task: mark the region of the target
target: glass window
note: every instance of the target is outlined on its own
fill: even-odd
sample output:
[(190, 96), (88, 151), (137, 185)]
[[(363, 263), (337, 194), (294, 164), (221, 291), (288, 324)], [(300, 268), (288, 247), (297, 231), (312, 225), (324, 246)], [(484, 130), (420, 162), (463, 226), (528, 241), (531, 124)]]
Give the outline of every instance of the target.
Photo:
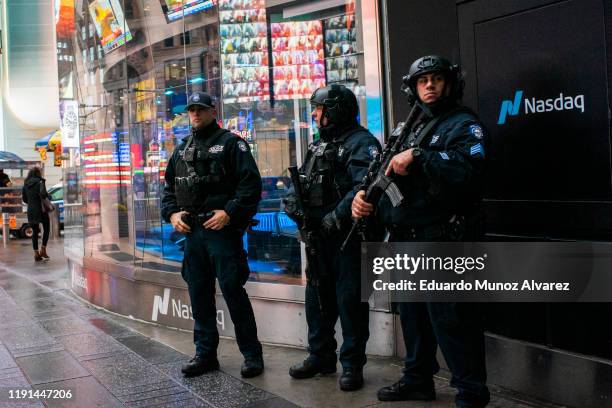
[[(266, 0), (225, 0), (198, 3), (198, 7), (189, 8), (167, 1), (164, 8), (159, 0), (121, 0), (100, 11), (96, 2), (81, 2), (76, 11), (75, 26), (83, 41), (65, 41), (76, 48), (67, 54), (82, 55), (61, 78), (63, 93), (78, 96), (81, 141), (65, 177), (66, 200), (79, 207), (71, 217), (73, 228), (81, 228), (84, 254), (101, 260), (172, 273), (180, 273), (183, 237), (161, 220), (160, 203), (167, 161), (172, 152), (190, 130), (185, 108), (188, 95), (195, 91), (206, 91), (219, 101), (219, 122), (245, 140), (250, 146), (262, 176), (263, 194), (256, 218), (259, 223), (249, 228), (243, 240), (253, 274), (252, 279), (264, 282), (303, 284), (301, 251), (296, 225), (285, 215), (282, 200), (290, 186), (287, 167), (301, 164), (309, 143), (316, 138), (308, 99), (316, 88), (333, 83), (343, 83), (355, 91), (360, 103), (362, 125), (371, 125), (374, 110), (366, 108), (366, 89), (379, 87), (379, 71), (368, 74), (360, 11), (364, 0), (346, 1), (339, 6), (325, 7), (328, 2), (285, 1), (280, 6), (266, 7)], [(378, 61), (378, 55), (369, 58)]]
[[(262, 199), (256, 218), (260, 223), (248, 231), (247, 238), (249, 260), (258, 280), (283, 283), (302, 283), (302, 274), (300, 245), (296, 238), (298, 226), (285, 215), (282, 200), (291, 184), (286, 169), (292, 165), (301, 165), (309, 144), (317, 137), (312, 122), (309, 98), (317, 88), (330, 84), (344, 84), (355, 92), (361, 107), (360, 120), (365, 127), (369, 124), (366, 102), (366, 81), (361, 20), (359, 14), (362, 1), (347, 1), (341, 6), (326, 7), (325, 3), (283, 2), (281, 6), (267, 7), (264, 0), (241, 1), (219, 0), (223, 115), (224, 125), (246, 140), (251, 147), (263, 179)], [(367, 79), (376, 80), (376, 76)]]

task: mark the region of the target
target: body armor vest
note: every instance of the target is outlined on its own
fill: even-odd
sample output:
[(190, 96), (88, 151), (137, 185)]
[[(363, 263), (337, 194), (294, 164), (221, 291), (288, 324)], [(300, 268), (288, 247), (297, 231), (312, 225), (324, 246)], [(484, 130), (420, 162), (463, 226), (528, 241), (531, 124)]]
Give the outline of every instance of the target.
[(223, 208), (231, 196), (232, 188), (231, 178), (227, 173), (225, 160), (226, 156), (223, 151), (211, 151), (218, 146), (225, 146), (228, 131), (224, 129), (219, 129), (204, 140), (190, 136), (185, 145), (179, 152), (179, 159), (177, 163), (175, 182), (175, 190), (178, 206), (193, 213), (213, 209)]
[(331, 142), (322, 142), (311, 147), (304, 166), (304, 173), (301, 177), (307, 205), (312, 208), (322, 208), (335, 205), (352, 189), (352, 181), (346, 169), (346, 163), (341, 162), (339, 158), (344, 148), (344, 142), (351, 135), (363, 129), (359, 128), (353, 131), (349, 131), (339, 138)]

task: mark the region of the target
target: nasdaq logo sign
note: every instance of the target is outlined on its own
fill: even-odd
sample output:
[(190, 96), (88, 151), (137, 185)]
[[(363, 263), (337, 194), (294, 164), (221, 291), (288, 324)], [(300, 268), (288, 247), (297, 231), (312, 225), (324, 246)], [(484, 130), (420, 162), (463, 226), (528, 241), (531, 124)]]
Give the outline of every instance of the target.
[(581, 114), (585, 112), (584, 94), (573, 96), (565, 96), (561, 93), (555, 98), (540, 99), (532, 97), (532, 98), (523, 97), (524, 92), (521, 90), (516, 90), (513, 100), (504, 100), (501, 105), (497, 124), (502, 125), (506, 123), (508, 116), (517, 116), (521, 111), (521, 103), (524, 107), (523, 112), (526, 115), (556, 111), (575, 110), (580, 110)]

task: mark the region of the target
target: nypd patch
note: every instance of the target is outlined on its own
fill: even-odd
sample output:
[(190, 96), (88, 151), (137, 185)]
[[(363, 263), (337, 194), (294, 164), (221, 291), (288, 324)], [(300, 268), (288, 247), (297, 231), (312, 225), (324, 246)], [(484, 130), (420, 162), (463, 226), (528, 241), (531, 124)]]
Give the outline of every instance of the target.
[(198, 102), (200, 101), (200, 97), (199, 94), (195, 93), (197, 94), (194, 94), (192, 99), (194, 102)]
[(248, 150), (248, 148), (245, 142), (241, 141), (239, 141), (238, 144), (239, 149), (244, 152), (247, 152)]
[(478, 125), (470, 125), (470, 131), (475, 138), (482, 139), (483, 137), (483, 132), (482, 128)]
[(379, 153), (377, 146), (373, 145), (372, 145), (368, 147), (368, 150), (370, 158), (374, 159)]
[(439, 135), (435, 134), (432, 138), (430, 142), (430, 145), (433, 145), (438, 142), (438, 141), (440, 137)]
[(219, 153), (223, 151), (224, 150), (224, 146), (222, 145), (215, 145), (211, 147), (210, 147), (208, 151), (211, 153)]

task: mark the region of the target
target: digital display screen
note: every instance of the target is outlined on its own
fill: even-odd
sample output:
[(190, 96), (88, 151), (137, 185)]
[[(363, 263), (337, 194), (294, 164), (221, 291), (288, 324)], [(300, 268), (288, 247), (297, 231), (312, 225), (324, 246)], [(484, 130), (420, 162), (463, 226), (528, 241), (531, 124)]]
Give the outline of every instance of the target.
[(327, 79), (329, 83), (346, 82), (357, 81), (359, 76), (358, 69), (357, 46), (357, 32), (355, 26), (355, 17), (353, 13), (348, 15), (331, 18), (325, 21), (325, 47), (326, 59)]
[(91, 17), (94, 22), (98, 36), (105, 54), (123, 45), (132, 39), (132, 35), (125, 22), (123, 11), (118, 0), (93, 0), (89, 5), (89, 10)]
[(185, 16), (201, 12), (211, 8), (215, 5), (215, 0), (161, 0), (163, 9), (169, 22), (173, 22), (182, 18)]
[(265, 0), (219, 0), (219, 7), (222, 71), (223, 93), (224, 103), (248, 102), (265, 100), (269, 99), (269, 66)]
[(324, 58), (323, 27), (320, 20), (271, 24), (274, 90), (275, 98), (279, 100), (288, 99), (300, 99), (309, 98), (316, 89), (326, 85)]
[(64, 38), (70, 36), (74, 32), (75, 28), (75, 7), (74, 0), (55, 0), (54, 7), (55, 5), (55, 14), (56, 32), (58, 36)]

